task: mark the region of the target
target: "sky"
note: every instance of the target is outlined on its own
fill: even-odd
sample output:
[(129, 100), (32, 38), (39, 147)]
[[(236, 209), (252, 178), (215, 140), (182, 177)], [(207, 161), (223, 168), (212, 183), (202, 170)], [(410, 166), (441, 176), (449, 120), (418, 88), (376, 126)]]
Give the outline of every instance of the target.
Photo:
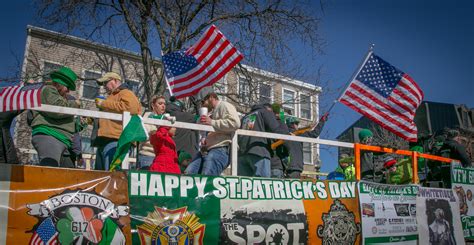
[[(413, 78), (424, 91), (425, 100), (457, 104), (464, 104), (474, 109), (474, 14), (474, 1), (467, 0), (451, 1), (429, 0), (418, 1), (408, 0), (338, 0), (326, 1), (321, 26), (322, 36), (326, 43), (323, 54), (316, 63), (307, 63), (308, 67), (323, 67), (323, 79), (330, 81), (326, 90), (343, 87), (347, 83), (365, 55), (370, 44), (375, 44), (375, 53)], [(34, 23), (35, 11), (30, 1), (18, 0), (20, 1), (1, 1), (0, 6), (0, 29), (3, 35), (0, 41), (0, 77), (10, 77), (21, 63), (26, 41), (26, 26)], [(321, 138), (332, 140), (361, 116), (338, 102), (332, 111)], [(329, 172), (335, 169), (337, 152), (332, 148), (323, 147), (321, 154), (323, 172)], [(321, 98), (323, 113), (336, 98), (337, 94), (323, 94)]]

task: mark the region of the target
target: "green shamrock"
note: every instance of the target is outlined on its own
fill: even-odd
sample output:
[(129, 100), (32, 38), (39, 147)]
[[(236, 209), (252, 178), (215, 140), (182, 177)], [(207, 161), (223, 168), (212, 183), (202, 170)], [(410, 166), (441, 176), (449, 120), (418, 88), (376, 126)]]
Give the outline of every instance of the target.
[(98, 243), (102, 238), (101, 230), (103, 226), (103, 222), (98, 219), (94, 219), (94, 211), (88, 207), (84, 207), (80, 209), (76, 207), (70, 207), (66, 212), (66, 218), (62, 218), (57, 222), (56, 227), (59, 233), (58, 238), (61, 244), (72, 244), (76, 237), (83, 237), (93, 243)]

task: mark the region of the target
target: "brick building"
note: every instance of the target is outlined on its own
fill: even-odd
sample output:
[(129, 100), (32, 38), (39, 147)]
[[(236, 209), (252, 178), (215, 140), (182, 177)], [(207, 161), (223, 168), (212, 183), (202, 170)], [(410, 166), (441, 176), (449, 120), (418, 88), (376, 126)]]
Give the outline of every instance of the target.
[[(121, 74), (124, 80), (135, 92), (139, 98), (144, 98), (143, 92), (141, 59), (139, 54), (125, 50), (93, 42), (80, 38), (28, 25), (24, 60), (22, 70), (22, 76), (26, 79), (32, 79), (36, 81), (44, 81), (48, 79), (48, 74), (53, 70), (61, 66), (68, 66), (74, 70), (80, 78), (77, 88), (73, 95), (81, 99), (84, 109), (95, 110), (94, 98), (102, 92), (95, 80), (107, 71), (113, 71)], [(287, 112), (299, 118), (303, 126), (311, 123), (319, 118), (319, 96), (321, 88), (311, 84), (289, 78), (273, 73), (244, 65), (252, 79), (252, 84), (248, 80), (248, 76), (244, 76), (233, 70), (213, 86), (216, 92), (227, 95), (223, 99), (235, 104), (241, 113), (245, 113), (251, 106), (250, 102), (283, 102), (283, 106)], [(17, 144), (24, 151), (31, 148), (31, 130), (26, 124), (24, 114), (17, 123), (16, 138)], [(315, 145), (305, 144), (304, 149), (305, 162), (310, 170), (312, 166), (319, 163), (319, 148)], [(82, 132), (83, 152), (91, 154), (96, 152), (90, 145), (91, 128)], [(31, 155), (22, 154), (22, 161), (31, 161)], [(157, 64), (161, 73), (161, 65), (160, 60), (156, 59)], [(258, 81), (255, 85), (254, 81)]]

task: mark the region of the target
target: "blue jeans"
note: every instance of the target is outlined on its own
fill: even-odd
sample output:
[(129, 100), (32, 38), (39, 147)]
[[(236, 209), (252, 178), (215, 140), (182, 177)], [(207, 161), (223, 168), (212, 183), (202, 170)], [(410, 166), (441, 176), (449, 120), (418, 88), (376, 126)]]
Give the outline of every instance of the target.
[(271, 166), (270, 159), (251, 154), (246, 154), (248, 155), (243, 155), (239, 157), (238, 166), (238, 175), (241, 176), (247, 176), (266, 177), (270, 177), (271, 175)]
[(112, 161), (117, 148), (117, 141), (113, 141), (103, 146), (98, 147), (96, 155), (95, 167), (93, 168), (96, 170), (103, 170), (108, 171), (109, 169), (110, 164)]
[(210, 149), (206, 155), (203, 155), (199, 152), (186, 169), (185, 172), (187, 174), (198, 174), (202, 163), (202, 169), (201, 174), (204, 175), (219, 176), (229, 165), (229, 158), (228, 147), (219, 147)]
[(284, 178), (284, 174), (283, 170), (279, 169), (271, 169), (271, 177), (274, 178)]
[(138, 159), (137, 165), (137, 169), (142, 170), (149, 170), (149, 169), (152, 164), (155, 157), (153, 156), (151, 156), (139, 154)]

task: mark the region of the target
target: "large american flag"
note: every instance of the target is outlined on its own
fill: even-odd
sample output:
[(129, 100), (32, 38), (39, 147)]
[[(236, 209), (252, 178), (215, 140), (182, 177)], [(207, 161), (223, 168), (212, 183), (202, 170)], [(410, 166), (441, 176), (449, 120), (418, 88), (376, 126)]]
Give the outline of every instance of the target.
[(43, 83), (38, 83), (26, 84), (22, 83), (10, 86), (14, 84), (7, 84), (8, 86), (4, 87), (0, 87), (0, 112), (19, 110), (27, 109), (37, 107), (41, 105), (41, 98), (40, 96)]
[(361, 69), (340, 99), (340, 102), (369, 118), (383, 127), (404, 139), (410, 141), (417, 141), (417, 127), (413, 121), (417, 107), (421, 104), (424, 95), (421, 89), (411, 77), (374, 54), (370, 52)]
[(220, 79), (228, 72), (239, 62), (243, 59), (243, 55), (236, 49), (213, 24), (195, 44), (186, 50), (174, 52), (164, 55), (162, 59), (164, 64), (166, 77), (173, 94), (176, 98), (180, 98), (190, 96), (199, 92), (203, 87), (210, 86), (215, 83)]
[(59, 244), (58, 239), (58, 233), (55, 228), (52, 218), (49, 217), (43, 221), (42, 222), (37, 228), (34, 233), (29, 243), (31, 245), (52, 245)]

